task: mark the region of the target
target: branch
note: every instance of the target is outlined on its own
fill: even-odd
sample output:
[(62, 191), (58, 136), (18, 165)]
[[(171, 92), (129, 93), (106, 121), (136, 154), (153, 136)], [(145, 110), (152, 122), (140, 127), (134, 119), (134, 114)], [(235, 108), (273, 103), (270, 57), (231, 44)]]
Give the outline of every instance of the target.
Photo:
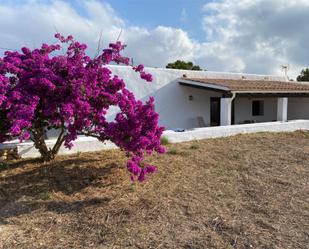
[(88, 133), (83, 132), (82, 133), (78, 133), (78, 135), (83, 135), (96, 138), (100, 140), (102, 138), (100, 136), (87, 132)]
[(52, 149), (52, 153), (57, 154), (65, 138), (64, 134), (65, 130), (63, 126), (63, 122), (62, 124), (61, 131), (59, 135), (55, 144)]

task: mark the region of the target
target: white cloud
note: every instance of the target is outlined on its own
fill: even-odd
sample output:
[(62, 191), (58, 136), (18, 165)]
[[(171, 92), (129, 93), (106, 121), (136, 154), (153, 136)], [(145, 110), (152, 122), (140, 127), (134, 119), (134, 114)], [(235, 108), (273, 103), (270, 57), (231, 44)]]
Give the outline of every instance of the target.
[[(295, 77), (299, 72), (302, 67), (309, 66), (309, 45), (308, 41), (309, 37), (309, 0), (303, 0), (285, 1), (279, 0), (224, 0), (221, 2), (214, 2), (206, 4), (203, 9), (205, 13), (203, 20), (203, 26), (208, 38), (207, 44), (212, 47), (217, 44), (229, 51), (230, 61), (231, 64), (239, 65), (238, 70), (256, 73), (281, 73), (280, 65), (289, 63), (291, 67), (289, 74)], [(222, 51), (218, 50), (217, 57), (226, 56), (226, 51)]]
[(64, 34), (73, 34), (76, 38), (88, 43), (94, 49), (96, 46), (101, 29), (103, 31), (105, 41), (115, 40), (124, 23), (114, 12), (112, 8), (108, 4), (100, 3), (93, 1), (86, 1), (82, 3), (86, 13), (91, 13), (91, 17), (86, 18), (77, 13), (71, 5), (63, 1), (53, 1), (49, 4), (44, 4), (37, 1), (28, 1), (17, 7), (11, 6), (0, 6), (0, 45), (5, 47), (16, 48), (26, 45), (31, 47), (38, 46), (44, 41), (54, 41), (53, 36), (56, 30)]
[(177, 59), (192, 60), (194, 55), (194, 44), (183, 30), (163, 26), (159, 26), (152, 30), (150, 30), (140, 27), (129, 26), (113, 9), (110, 5), (103, 2), (93, 1), (81, 1), (80, 3), (85, 13), (81, 16), (68, 2), (57, 0), (53, 1), (49, 4), (45, 4), (39, 1), (32, 0), (18, 6), (18, 8), (12, 5), (4, 5), (0, 6), (0, 47), (12, 48), (14, 49), (19, 48), (25, 45), (31, 47), (39, 46), (42, 42), (50, 42), (54, 41), (53, 36), (56, 30), (65, 35), (71, 34), (76, 38), (88, 44), (90, 48), (90, 54), (94, 55), (98, 46), (98, 42), (101, 31), (103, 35), (102, 39), (103, 43), (101, 47), (107, 46), (108, 43), (116, 40), (121, 32), (120, 40), (124, 41), (128, 46), (125, 52), (128, 55), (133, 56), (136, 63), (143, 63), (149, 66), (165, 66), (167, 63)]
[[(24, 45), (31, 47), (38, 46), (43, 42), (54, 42), (53, 35), (57, 30), (65, 35), (70, 34), (90, 46), (90, 55), (95, 54), (101, 31), (103, 43), (101, 48), (111, 41), (115, 41), (121, 31), (121, 38), (128, 46), (125, 53), (134, 57), (134, 63), (143, 63), (149, 66), (163, 67), (168, 63), (178, 59), (191, 60), (203, 67), (210, 70), (258, 73), (272, 73), (281, 74), (280, 65), (290, 63), (290, 74), (296, 76), (303, 67), (308, 66), (309, 50), (308, 40), (309, 36), (309, 0), (224, 0), (205, 4), (203, 8), (204, 17), (201, 21), (205, 32), (205, 41), (199, 42), (192, 40), (184, 30), (169, 27), (159, 26), (151, 30), (140, 26), (129, 25), (109, 4), (93, 0), (79, 2), (83, 11), (83, 16), (66, 1), (54, 0), (47, 3), (36, 0), (30, 0), (18, 5), (0, 5), (0, 47), (19, 48)], [(187, 15), (185, 8), (179, 16), (179, 20), (185, 19)]]
[(133, 56), (137, 63), (144, 63), (151, 66), (164, 66), (169, 62), (174, 61), (178, 59), (188, 60), (192, 60), (194, 57), (195, 45), (193, 41), (189, 38), (187, 33), (180, 29), (171, 28), (169, 27), (160, 26), (150, 31), (146, 30), (142, 30), (136, 27), (130, 28), (124, 32), (123, 36), (124, 40), (128, 45), (126, 53), (133, 55)]

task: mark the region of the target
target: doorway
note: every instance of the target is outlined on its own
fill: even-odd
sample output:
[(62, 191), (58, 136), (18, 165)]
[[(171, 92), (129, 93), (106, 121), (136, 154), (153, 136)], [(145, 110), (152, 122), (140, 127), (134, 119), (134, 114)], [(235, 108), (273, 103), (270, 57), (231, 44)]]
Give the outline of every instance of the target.
[(221, 100), (220, 102), (220, 97), (211, 97), (210, 100), (210, 126), (219, 126), (220, 124), (220, 106)]

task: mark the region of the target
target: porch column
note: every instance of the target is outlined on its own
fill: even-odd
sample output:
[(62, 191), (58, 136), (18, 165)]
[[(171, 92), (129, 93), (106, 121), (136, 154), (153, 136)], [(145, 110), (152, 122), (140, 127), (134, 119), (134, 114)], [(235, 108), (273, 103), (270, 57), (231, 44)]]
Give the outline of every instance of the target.
[(226, 98), (222, 97), (221, 99), (220, 108), (220, 126), (232, 125), (231, 124), (231, 120), (232, 104), (233, 98)]
[(278, 98), (277, 103), (277, 121), (279, 121), (286, 122), (287, 120), (288, 103), (288, 98), (286, 97), (282, 97), (284, 98)]

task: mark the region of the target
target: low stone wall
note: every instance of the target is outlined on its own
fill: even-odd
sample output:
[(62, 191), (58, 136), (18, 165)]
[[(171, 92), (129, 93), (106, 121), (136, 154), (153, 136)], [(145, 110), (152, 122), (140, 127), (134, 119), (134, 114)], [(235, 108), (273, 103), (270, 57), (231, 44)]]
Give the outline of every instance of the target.
[[(97, 138), (89, 137), (79, 137), (78, 139), (73, 142), (73, 146), (71, 150), (67, 149), (63, 146), (60, 148), (59, 153), (61, 155), (71, 154), (83, 152), (90, 152), (103, 150), (114, 149), (118, 147), (110, 141), (101, 142), (96, 139)], [(39, 157), (40, 155), (36, 148), (34, 146), (32, 142), (28, 142), (26, 143), (21, 143), (17, 145), (17, 150), (19, 155), (23, 158)], [(50, 148), (55, 144), (56, 140), (54, 139), (52, 140), (47, 140), (46, 143)]]
[[(73, 142), (74, 147), (70, 150), (66, 149), (63, 145), (60, 149), (59, 152), (60, 155), (72, 154), (82, 152), (90, 152), (103, 150), (114, 149), (118, 147), (109, 141), (106, 141), (103, 143), (92, 137), (80, 137)], [(19, 157), (24, 158), (33, 158), (41, 156), (34, 146), (33, 142), (27, 142), (19, 143), (18, 140), (15, 140), (1, 144), (0, 145), (0, 156), (2, 151), (6, 151), (10, 150), (14, 150)], [(47, 146), (51, 148), (55, 143), (57, 139), (51, 139), (46, 141)]]
[[(163, 135), (168, 138), (169, 142), (173, 143), (212, 138), (231, 136), (239, 134), (261, 132), (292, 132), (298, 130), (309, 130), (309, 120), (295, 120), (287, 122), (274, 122), (260, 123), (225, 126), (212, 127), (198, 128), (182, 132), (168, 131), (170, 130), (165, 131)], [(72, 154), (80, 152), (88, 152), (112, 149), (118, 148), (114, 144), (109, 141), (103, 143), (92, 137), (80, 137), (73, 142), (74, 146), (70, 151), (62, 146), (58, 154), (62, 155), (67, 154)], [(0, 151), (15, 151), (15, 156), (17, 155), (23, 158), (28, 158), (41, 156), (34, 147), (32, 142), (19, 143), (18, 141), (11, 141), (11, 142), (0, 144)], [(48, 146), (52, 147), (57, 140), (47, 140), (46, 142)]]
[(282, 122), (271, 122), (261, 123), (245, 124), (228, 126), (208, 127), (202, 128), (198, 128), (182, 132), (166, 131), (164, 132), (164, 136), (168, 138), (168, 140), (172, 143), (182, 142), (202, 139), (223, 137), (230, 136), (247, 133), (266, 132), (292, 132), (298, 130), (309, 130), (309, 120), (292, 120), (294, 121)]

